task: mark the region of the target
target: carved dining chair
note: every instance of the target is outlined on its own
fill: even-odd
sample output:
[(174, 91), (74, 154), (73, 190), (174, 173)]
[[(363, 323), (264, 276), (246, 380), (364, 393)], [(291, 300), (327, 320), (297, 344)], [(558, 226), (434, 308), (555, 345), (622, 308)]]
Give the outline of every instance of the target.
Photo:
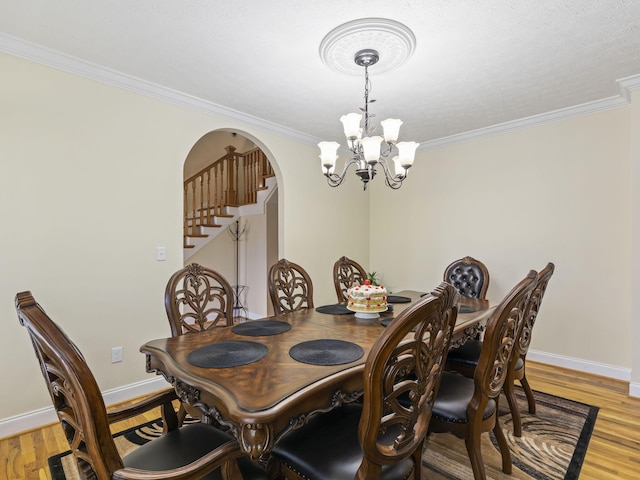
[(274, 311), (276, 315), (293, 312), (308, 308), (313, 309), (313, 287), (311, 279), (307, 272), (300, 266), (285, 259), (281, 259), (270, 268), (268, 276), (268, 285), (270, 297)]
[(536, 414), (536, 407), (533, 392), (526, 377), (526, 358), (531, 342), (533, 328), (549, 281), (555, 270), (555, 265), (550, 261), (538, 274), (538, 281), (535, 289), (531, 297), (529, 310), (525, 317), (525, 321), (522, 332), (516, 345), (516, 350), (515, 361), (511, 364), (505, 384), (505, 391), (512, 415), (515, 436), (520, 437), (522, 429), (520, 414), (516, 401), (514, 389), (515, 381), (518, 380), (523, 388), (527, 398), (529, 414)]
[[(265, 472), (243, 455), (235, 438), (209, 425), (197, 423), (178, 428), (177, 418), (171, 402), (177, 398), (172, 389), (149, 397), (132, 405), (107, 412), (99, 387), (82, 354), (61, 328), (54, 322), (36, 302), (30, 292), (17, 293), (15, 304), (20, 322), (28, 331), (54, 406), (82, 478), (91, 479), (170, 480), (175, 478), (232, 479), (267, 479)], [(140, 446), (123, 458), (118, 451), (110, 430), (110, 423), (131, 418), (155, 407), (161, 407), (165, 434), (159, 438)]]
[[(452, 286), (443, 282), (432, 293), (411, 305), (394, 319), (379, 337), (368, 355), (363, 374), (364, 390), (362, 401), (341, 406), (329, 412), (312, 416), (305, 425), (282, 438), (274, 447), (273, 455), (285, 479), (332, 480), (380, 480), (420, 479), (422, 450), (433, 403), (441, 377), (444, 358), (450, 343), (457, 314), (457, 293)], [(400, 401), (401, 397), (410, 400), (409, 404)]]
[[(166, 313), (169, 321), (172, 336), (176, 336), (189, 333), (196, 333), (218, 327), (229, 326), (233, 324), (233, 311), (234, 299), (232, 287), (222, 275), (215, 271), (196, 263), (192, 263), (174, 273), (167, 283), (164, 299)], [(179, 424), (182, 424), (188, 412), (193, 418), (199, 418), (202, 414), (196, 409), (182, 403), (178, 413)]]
[(196, 263), (192, 263), (174, 273), (169, 280), (166, 287), (164, 300), (165, 307), (171, 330), (172, 336), (203, 331), (222, 326), (229, 326), (233, 324), (233, 312), (234, 298), (232, 288), (226, 279), (219, 273)]
[[(535, 414), (536, 410), (533, 392), (526, 377), (526, 358), (532, 337), (532, 333), (546, 288), (555, 268), (554, 264), (550, 262), (538, 273), (538, 279), (524, 317), (524, 324), (516, 346), (516, 350), (513, 361), (510, 363), (503, 389), (509, 405), (513, 424), (514, 436), (521, 437), (522, 433), (522, 424), (520, 412), (518, 407), (514, 388), (516, 380), (520, 382), (527, 399), (529, 413)], [(460, 347), (450, 350), (446, 365), (447, 369), (456, 371), (472, 379), (482, 348), (482, 341), (470, 340)]]
[(333, 274), (334, 284), (339, 304), (347, 302), (347, 290), (354, 285), (362, 285), (367, 278), (367, 274), (361, 265), (345, 256), (344, 256), (334, 263)]
[(481, 299), (486, 299), (486, 294), (489, 284), (489, 273), (487, 268), (484, 263), (470, 256), (467, 256), (453, 262), (445, 268), (443, 280), (455, 286), (460, 294), (465, 297)]
[(485, 470), (481, 450), (481, 435), (492, 430), (498, 443), (502, 459), (502, 472), (510, 474), (512, 470), (510, 450), (498, 419), (500, 393), (506, 380), (509, 364), (515, 353), (515, 347), (524, 323), (524, 315), (537, 280), (537, 273), (532, 269), (527, 276), (514, 287), (498, 306), (487, 324), (481, 354), (472, 379), (455, 372), (445, 371), (442, 377), (440, 388), (434, 404), (429, 427), (430, 433), (451, 433), (464, 440), (475, 480), (485, 480)]

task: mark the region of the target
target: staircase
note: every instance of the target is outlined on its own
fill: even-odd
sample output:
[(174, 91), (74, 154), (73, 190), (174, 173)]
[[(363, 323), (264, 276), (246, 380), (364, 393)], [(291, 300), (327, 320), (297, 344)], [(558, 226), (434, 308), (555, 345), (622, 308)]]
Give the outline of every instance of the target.
[(184, 216), (183, 220), (184, 236), (184, 257), (185, 261), (239, 217), (263, 213), (264, 203), (269, 193), (276, 184), (274, 172), (264, 153), (258, 148), (242, 153), (237, 153), (234, 146), (227, 146), (225, 155), (194, 175), (184, 181)]

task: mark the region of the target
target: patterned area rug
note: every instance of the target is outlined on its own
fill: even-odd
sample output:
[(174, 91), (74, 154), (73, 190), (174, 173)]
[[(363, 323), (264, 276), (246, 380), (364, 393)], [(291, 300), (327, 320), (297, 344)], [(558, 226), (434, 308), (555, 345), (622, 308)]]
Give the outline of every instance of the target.
[[(512, 475), (501, 472), (501, 457), (498, 445), (492, 433), (483, 435), (482, 444), (482, 452), (487, 480), (532, 480), (574, 480), (578, 479), (598, 412), (597, 407), (534, 391), (536, 406), (536, 415), (529, 414), (525, 395), (521, 388), (517, 387), (515, 391), (522, 418), (522, 438), (514, 437), (511, 415), (504, 394), (500, 400), (500, 422), (510, 447), (513, 466)], [(474, 479), (464, 441), (450, 434), (434, 434), (428, 436), (423, 461), (423, 476), (432, 480), (463, 480)]]
[[(515, 388), (521, 410), (524, 434), (519, 438), (513, 436), (511, 417), (506, 400), (501, 398), (500, 421), (512, 451), (513, 471), (511, 475), (502, 473), (500, 452), (492, 434), (483, 434), (482, 452), (488, 480), (577, 480), (596, 419), (599, 408), (538, 392), (534, 392), (537, 410), (536, 415), (530, 415), (526, 408), (526, 400), (521, 389)], [(427, 439), (427, 444), (423, 459), (423, 477), (432, 480), (470, 480), (473, 476), (463, 440), (448, 434), (432, 434)], [(157, 420), (114, 436), (119, 451), (124, 455), (144, 443), (160, 435), (162, 431), (161, 422)], [(53, 480), (78, 480), (76, 465), (69, 451), (49, 458), (49, 466)]]

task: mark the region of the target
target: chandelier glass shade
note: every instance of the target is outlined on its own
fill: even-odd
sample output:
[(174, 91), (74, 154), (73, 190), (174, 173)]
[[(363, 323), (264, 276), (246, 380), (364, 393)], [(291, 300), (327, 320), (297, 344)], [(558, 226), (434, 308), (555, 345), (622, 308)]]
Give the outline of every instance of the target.
[(370, 126), (370, 119), (376, 115), (369, 113), (369, 104), (376, 101), (369, 99), (370, 83), (368, 73), (368, 67), (376, 63), (379, 59), (378, 51), (370, 49), (365, 49), (356, 53), (354, 60), (357, 65), (364, 67), (365, 79), (364, 107), (360, 109), (363, 113), (350, 113), (342, 116), (340, 120), (343, 125), (348, 148), (351, 153), (340, 174), (334, 172), (338, 156), (337, 152), (340, 145), (336, 142), (329, 142), (323, 141), (318, 144), (323, 172), (330, 186), (335, 187), (343, 182), (350, 167), (355, 165), (355, 172), (360, 178), (364, 185), (365, 191), (369, 181), (373, 179), (376, 174), (376, 167), (380, 166), (384, 174), (386, 185), (394, 189), (400, 188), (407, 175), (408, 171), (413, 164), (418, 143), (414, 142), (398, 142), (400, 128), (403, 122), (398, 119), (387, 119), (379, 123), (383, 129), (383, 136), (373, 135), (375, 128)]

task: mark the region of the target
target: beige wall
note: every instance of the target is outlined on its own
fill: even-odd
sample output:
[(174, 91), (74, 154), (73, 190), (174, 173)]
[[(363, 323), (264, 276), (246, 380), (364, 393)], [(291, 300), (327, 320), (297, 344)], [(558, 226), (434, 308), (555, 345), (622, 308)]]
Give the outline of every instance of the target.
[(398, 192), (388, 192), (379, 184), (375, 185), (371, 199), (371, 221), (370, 249), (373, 269), (383, 272), (388, 287), (428, 290), (441, 281), (444, 268), (455, 259), (469, 254), (485, 262), (491, 275), (488, 297), (497, 301), (532, 268), (540, 271), (550, 260), (556, 264), (534, 333), (532, 349), (547, 353), (625, 369), (631, 369), (633, 341), (630, 317), (631, 189), (629, 108), (625, 107), (456, 145), (420, 152), (405, 186)]
[[(13, 303), (16, 292), (28, 289), (82, 350), (104, 391), (155, 377), (144, 370), (144, 359), (137, 349), (143, 342), (169, 334), (162, 295), (169, 275), (182, 266), (182, 164), (193, 145), (206, 133), (220, 128), (241, 129), (267, 153), (278, 174), (280, 219), (280, 253), (305, 266), (314, 278), (318, 303), (334, 299), (330, 270), (333, 260), (361, 243), (363, 256), (368, 257), (366, 198), (358, 193), (351, 201), (349, 188), (332, 192), (319, 173), (316, 147), (266, 133), (258, 129), (129, 92), (8, 55), (0, 54), (0, 218), (4, 227), (0, 239), (0, 313), (3, 325), (0, 341), (0, 362), (4, 384), (13, 386), (0, 390), (0, 420), (51, 406), (27, 333), (18, 323)], [(124, 362), (111, 365), (110, 353), (113, 346), (124, 346)], [(154, 259), (157, 245), (167, 248), (167, 261), (159, 262)], [(357, 214), (349, 221), (343, 207), (348, 204)]]

